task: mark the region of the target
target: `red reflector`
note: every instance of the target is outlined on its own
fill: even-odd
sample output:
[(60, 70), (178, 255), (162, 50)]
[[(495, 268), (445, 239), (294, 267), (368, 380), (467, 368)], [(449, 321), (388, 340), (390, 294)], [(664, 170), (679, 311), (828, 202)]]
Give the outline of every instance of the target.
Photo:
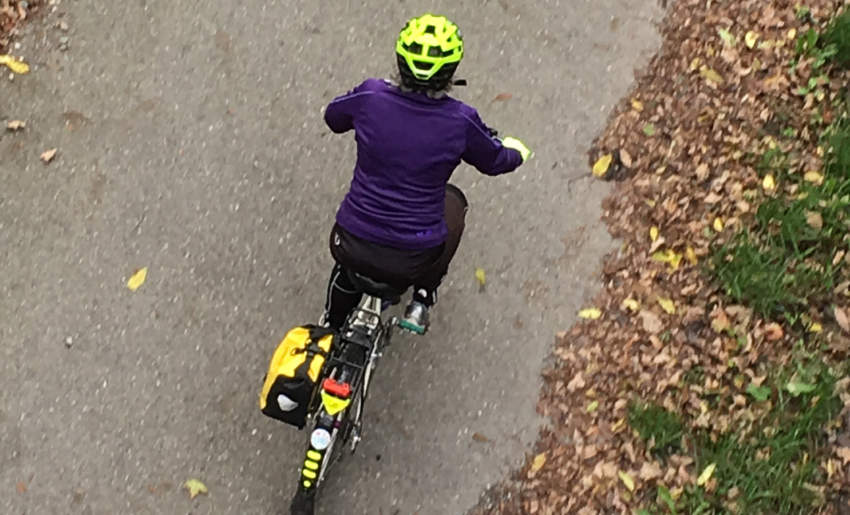
[(351, 386), (347, 383), (339, 383), (330, 377), (324, 380), (322, 387), (324, 391), (341, 399), (347, 399), (351, 393)]

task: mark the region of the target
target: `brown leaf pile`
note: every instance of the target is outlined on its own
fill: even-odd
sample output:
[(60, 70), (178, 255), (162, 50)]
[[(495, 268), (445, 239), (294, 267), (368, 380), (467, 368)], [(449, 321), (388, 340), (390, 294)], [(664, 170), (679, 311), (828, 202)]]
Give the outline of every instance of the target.
[(16, 32), (16, 26), (28, 18), (38, 13), (44, 3), (43, 0), (29, 0), (25, 2), (20, 0), (0, 0), (0, 54), (7, 53), (10, 42)]
[[(604, 267), (604, 290), (593, 302), (603, 313), (599, 319), (583, 321), (556, 339), (557, 365), (544, 373), (545, 385), (537, 410), (551, 420), (513, 485), (497, 488), (472, 513), (547, 514), (631, 513), (654, 495), (659, 482), (673, 490), (696, 482), (699, 474), (690, 458), (673, 456), (664, 466), (654, 460), (627, 424), (627, 409), (630, 399), (652, 400), (697, 427), (721, 434), (732, 427), (745, 432), (767, 408), (748, 402), (746, 385), (760, 385), (769, 371), (788, 362), (794, 338), (775, 321), (762, 320), (744, 306), (732, 305), (700, 269), (712, 242), (722, 241), (748, 220), (762, 198), (776, 193), (755, 171), (752, 156), (783, 143), (793, 155), (791, 174), (820, 170), (822, 165), (809, 119), (817, 111), (828, 124), (833, 116), (826, 101), (795, 92), (811, 78), (811, 59), (803, 59), (792, 73), (796, 37), (832, 17), (842, 0), (807, 1), (812, 16), (797, 18), (794, 1), (744, 0), (731, 1), (679, 0), (672, 5), (662, 26), (663, 44), (629, 98), (623, 101), (591, 153), (591, 165), (602, 155), (614, 154), (619, 182), (604, 204), (604, 217), (612, 234), (623, 241), (620, 251), (607, 257)], [(834, 455), (817, 458), (830, 475), (830, 491), (837, 492), (850, 483), (850, 450), (841, 446), (850, 434), (847, 424), (833, 428)], [(842, 341), (841, 330), (821, 309), (813, 309), (812, 320), (823, 324), (826, 341)], [(823, 87), (829, 100), (850, 77), (835, 71)], [(704, 373), (704, 384), (687, 384), (682, 377), (698, 366)], [(798, 129), (796, 142), (779, 143), (779, 131), (788, 126)], [(847, 359), (848, 346), (835, 345), (832, 360)], [(850, 420), (850, 394), (844, 392), (842, 420)], [(710, 391), (719, 405), (709, 411), (701, 396)], [(542, 466), (534, 467), (530, 456), (546, 456)], [(746, 339), (740, 343), (729, 328)]]

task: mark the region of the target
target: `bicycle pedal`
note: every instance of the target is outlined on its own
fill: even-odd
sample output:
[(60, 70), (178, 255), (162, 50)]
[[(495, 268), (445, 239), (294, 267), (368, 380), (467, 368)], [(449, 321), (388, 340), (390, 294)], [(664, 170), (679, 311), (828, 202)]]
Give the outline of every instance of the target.
[(426, 331), (423, 327), (412, 323), (404, 319), (399, 319), (397, 323), (400, 328), (405, 331), (411, 333), (418, 335), (424, 335)]

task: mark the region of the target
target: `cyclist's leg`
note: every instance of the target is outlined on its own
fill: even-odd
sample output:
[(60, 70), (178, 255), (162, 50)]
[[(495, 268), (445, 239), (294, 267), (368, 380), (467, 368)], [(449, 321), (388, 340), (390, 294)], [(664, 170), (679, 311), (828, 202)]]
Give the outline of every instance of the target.
[(430, 307), (437, 302), (437, 289), (448, 270), (449, 265), (458, 248), (465, 225), (465, 218), (468, 207), (467, 199), (460, 189), (449, 183), (446, 191), (445, 218), (448, 229), (448, 235), (442, 253), (437, 261), (423, 274), (415, 281), (413, 293), (413, 300)]
[(352, 283), (345, 268), (340, 263), (335, 263), (329, 280), (326, 297), (324, 322), (330, 325), (331, 328), (340, 330), (350, 312), (355, 309), (362, 298), (362, 294)]

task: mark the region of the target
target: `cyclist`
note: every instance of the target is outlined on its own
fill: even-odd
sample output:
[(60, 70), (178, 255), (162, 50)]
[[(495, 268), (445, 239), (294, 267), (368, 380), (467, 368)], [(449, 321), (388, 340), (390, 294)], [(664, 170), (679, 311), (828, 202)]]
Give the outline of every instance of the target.
[(334, 99), (325, 110), (325, 122), (335, 134), (354, 129), (357, 146), (357, 160), (350, 188), (338, 210), (330, 238), (330, 250), (335, 262), (328, 285), (324, 321), (338, 330), (363, 296), (349, 274), (354, 273), (385, 283), (402, 292), (413, 285), (413, 296), (405, 311), (404, 320), (409, 328), (423, 334), (429, 326), (428, 310), (437, 301), (437, 289), (459, 244), (464, 225), (467, 202), (461, 190), (447, 182), (462, 159), (486, 175), (497, 175), (513, 171), (531, 156), (531, 151), (516, 138), (499, 139), (482, 121), (475, 109), (449, 96), (453, 75), (463, 56), (463, 41), (458, 27), (444, 16), (427, 14), (409, 20), (400, 33), (395, 47), (401, 84), (379, 79), (368, 79), (348, 93)]

